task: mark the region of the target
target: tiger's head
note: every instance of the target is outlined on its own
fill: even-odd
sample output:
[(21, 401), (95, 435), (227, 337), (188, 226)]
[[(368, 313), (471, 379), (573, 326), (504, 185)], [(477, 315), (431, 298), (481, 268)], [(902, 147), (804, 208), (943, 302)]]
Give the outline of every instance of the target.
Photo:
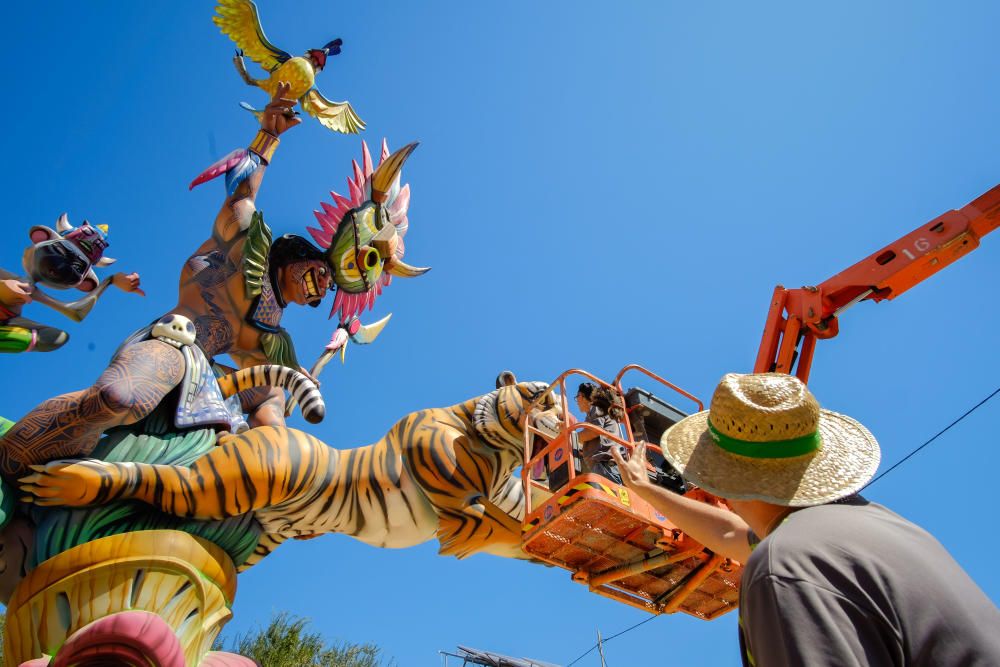
[(533, 425), (540, 422), (558, 424), (561, 419), (561, 408), (554, 392), (547, 392), (550, 384), (543, 382), (519, 382), (511, 371), (503, 371), (496, 379), (497, 389), (481, 397), (476, 404), (473, 421), (477, 434), (487, 443), (504, 452), (520, 457), (523, 451), (523, 435), (525, 426), (529, 419)]

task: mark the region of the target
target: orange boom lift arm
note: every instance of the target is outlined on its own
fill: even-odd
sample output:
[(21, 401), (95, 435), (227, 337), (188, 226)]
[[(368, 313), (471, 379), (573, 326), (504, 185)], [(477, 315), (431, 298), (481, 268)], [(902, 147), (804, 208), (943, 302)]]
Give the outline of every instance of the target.
[(789, 290), (778, 284), (774, 291), (754, 369), (756, 373), (769, 371), (793, 374), (807, 383), (816, 340), (835, 337), (839, 330), (838, 317), (844, 310), (863, 300), (879, 301), (893, 299), (978, 247), (981, 238), (1000, 226), (1000, 184), (958, 210), (948, 211), (840, 273), (817, 285)]

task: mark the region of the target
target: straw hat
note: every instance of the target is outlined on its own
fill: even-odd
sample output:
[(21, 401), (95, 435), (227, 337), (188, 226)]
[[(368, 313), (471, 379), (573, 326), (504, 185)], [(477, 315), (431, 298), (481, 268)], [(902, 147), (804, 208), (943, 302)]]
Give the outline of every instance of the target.
[(861, 489), (874, 475), (880, 460), (879, 444), (865, 427), (849, 417), (822, 409), (806, 386), (797, 377), (776, 373), (750, 375), (728, 374), (723, 377), (713, 396), (709, 410), (694, 414), (677, 423), (662, 436), (661, 445), (665, 457), (687, 479), (708, 491), (725, 498), (745, 500), (756, 499), (783, 506), (803, 507), (827, 503), (850, 495)]

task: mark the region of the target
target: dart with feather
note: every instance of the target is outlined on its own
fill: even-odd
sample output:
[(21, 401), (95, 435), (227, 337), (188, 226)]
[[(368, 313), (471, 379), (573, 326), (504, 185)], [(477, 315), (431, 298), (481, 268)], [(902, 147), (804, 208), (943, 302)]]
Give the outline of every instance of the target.
[[(310, 376), (315, 382), (325, 367), (339, 352), (343, 364), (347, 346), (349, 340), (358, 344), (370, 344), (377, 338), (391, 318), (391, 314), (378, 321), (368, 325), (363, 325), (358, 318), (353, 316), (336, 328), (330, 340), (313, 366), (310, 370)], [(296, 399), (290, 396), (286, 404), (285, 416), (289, 417), (293, 413), (296, 403)]]

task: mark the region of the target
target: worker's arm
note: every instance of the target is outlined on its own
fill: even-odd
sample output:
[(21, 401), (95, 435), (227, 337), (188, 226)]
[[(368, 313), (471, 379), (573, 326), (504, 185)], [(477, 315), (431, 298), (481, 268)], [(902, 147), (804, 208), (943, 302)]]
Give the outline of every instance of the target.
[(650, 482), (646, 469), (646, 444), (641, 442), (636, 445), (628, 461), (623, 459), (618, 447), (611, 448), (612, 455), (618, 465), (623, 482), (628, 488), (648, 502), (680, 529), (715, 553), (745, 563), (751, 552), (749, 540), (750, 528), (738, 515), (730, 511), (676, 494)]

